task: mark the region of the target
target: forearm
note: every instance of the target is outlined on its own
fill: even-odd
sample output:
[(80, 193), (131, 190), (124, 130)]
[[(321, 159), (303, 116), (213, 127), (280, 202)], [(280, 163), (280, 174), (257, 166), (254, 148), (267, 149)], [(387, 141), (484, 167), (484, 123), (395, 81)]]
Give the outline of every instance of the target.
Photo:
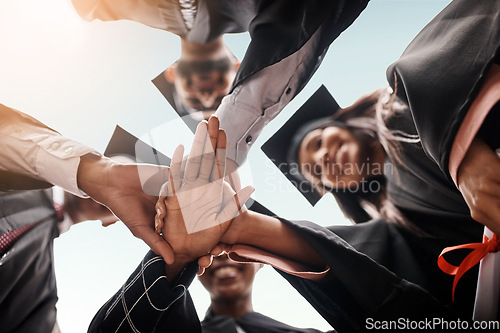
[(250, 211), (248, 211), (235, 218), (233, 223), (237, 223), (237, 230), (231, 230), (231, 232), (235, 232), (235, 236), (228, 240), (224, 239), (222, 240), (230, 243), (253, 246), (269, 252), (279, 257), (289, 259), (308, 266), (317, 268), (324, 269), (326, 263), (323, 259), (300, 234), (276, 218)]
[(105, 190), (109, 181), (109, 176), (112, 172), (113, 168), (117, 163), (106, 157), (96, 154), (86, 154), (80, 158), (80, 162), (77, 171), (77, 181), (78, 187), (93, 198), (97, 198), (101, 196)]
[(175, 281), (177, 281), (182, 272), (189, 266), (190, 262), (182, 260), (175, 260), (174, 263), (170, 264), (165, 264), (165, 271), (168, 282), (171, 287), (173, 285)]
[(0, 169), (46, 181), (52, 184), (57, 185), (74, 194), (82, 196), (77, 184), (77, 171), (81, 156), (96, 152), (90, 148), (62, 136), (35, 119), (23, 113), (0, 104), (0, 141), (2, 145), (0, 152)]

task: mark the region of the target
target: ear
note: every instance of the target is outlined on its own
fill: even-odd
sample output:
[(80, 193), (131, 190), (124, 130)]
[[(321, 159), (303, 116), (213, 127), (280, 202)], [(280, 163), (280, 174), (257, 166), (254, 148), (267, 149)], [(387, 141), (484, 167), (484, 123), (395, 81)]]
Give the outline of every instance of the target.
[(173, 84), (175, 79), (176, 73), (176, 68), (177, 66), (175, 62), (174, 64), (170, 65), (164, 72), (165, 78), (166, 78), (168, 82)]
[(241, 63), (238, 61), (234, 64), (234, 70), (237, 71), (238, 71), (239, 68)]

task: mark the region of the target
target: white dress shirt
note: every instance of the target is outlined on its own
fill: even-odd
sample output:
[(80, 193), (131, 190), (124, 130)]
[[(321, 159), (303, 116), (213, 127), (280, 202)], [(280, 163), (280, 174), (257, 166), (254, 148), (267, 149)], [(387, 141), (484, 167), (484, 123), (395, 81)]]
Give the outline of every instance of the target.
[(36, 120), (18, 111), (0, 104), (0, 169), (19, 173), (57, 185), (70, 192), (81, 197), (87, 196), (77, 186), (77, 172), (80, 161), (80, 157), (89, 153), (100, 154), (94, 150), (82, 144), (64, 137), (55, 131), (48, 128)]

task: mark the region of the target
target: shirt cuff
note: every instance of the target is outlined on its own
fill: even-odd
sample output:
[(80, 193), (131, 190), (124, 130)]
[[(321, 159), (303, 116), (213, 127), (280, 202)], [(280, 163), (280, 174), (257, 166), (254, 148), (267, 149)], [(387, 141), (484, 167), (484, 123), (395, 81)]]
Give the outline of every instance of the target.
[(449, 172), (456, 186), (458, 187), (457, 178), (458, 169), (465, 155), (486, 117), (495, 104), (500, 100), (500, 65), (493, 64), (485, 77), (484, 82), (477, 96), (474, 100), (459, 129), (456, 136), (450, 153)]
[(53, 184), (61, 187), (65, 190), (80, 197), (89, 197), (85, 193), (78, 188), (77, 179), (77, 174), (81, 156), (91, 153), (93, 154), (100, 155), (97, 151), (71, 140), (60, 136), (40, 143), (36, 159), (36, 168), (39, 177)]
[(36, 120), (16, 110), (0, 105), (0, 113), (2, 113), (2, 123), (0, 123), (0, 138), (2, 142), (2, 149), (0, 153), (0, 164), (3, 169), (25, 175), (57, 185), (76, 195), (86, 197), (77, 187), (77, 172), (81, 156), (92, 153), (101, 155), (94, 150), (82, 144), (64, 137)]
[(258, 262), (268, 264), (276, 268), (289, 274), (297, 276), (306, 279), (316, 281), (322, 280), (327, 275), (331, 268), (327, 267), (321, 271), (313, 271), (310, 267), (288, 259), (282, 258), (264, 250), (255, 247), (244, 245), (234, 245), (229, 252), (229, 256), (233, 261), (245, 263), (246, 262)]

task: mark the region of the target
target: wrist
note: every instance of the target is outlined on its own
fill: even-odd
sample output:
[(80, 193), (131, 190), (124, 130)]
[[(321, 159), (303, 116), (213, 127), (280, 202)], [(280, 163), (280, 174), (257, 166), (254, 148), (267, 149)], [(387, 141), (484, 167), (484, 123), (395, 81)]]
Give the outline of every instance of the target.
[(171, 284), (175, 282), (178, 278), (179, 276), (186, 266), (188, 266), (191, 261), (177, 260), (177, 257), (174, 262), (175, 263), (169, 264), (165, 264), (165, 270), (168, 282)]
[(111, 167), (115, 164), (112, 160), (99, 154), (94, 153), (90, 153), (80, 157), (80, 161), (77, 173), (77, 184), (80, 190), (93, 197), (101, 191), (95, 188), (106, 184)]
[(253, 213), (247, 210), (238, 214), (232, 221), (230, 226), (221, 238), (220, 242), (225, 243), (231, 245), (237, 244), (241, 244), (245, 237), (245, 233), (247, 233), (251, 227), (249, 224), (251, 223), (251, 214)]

